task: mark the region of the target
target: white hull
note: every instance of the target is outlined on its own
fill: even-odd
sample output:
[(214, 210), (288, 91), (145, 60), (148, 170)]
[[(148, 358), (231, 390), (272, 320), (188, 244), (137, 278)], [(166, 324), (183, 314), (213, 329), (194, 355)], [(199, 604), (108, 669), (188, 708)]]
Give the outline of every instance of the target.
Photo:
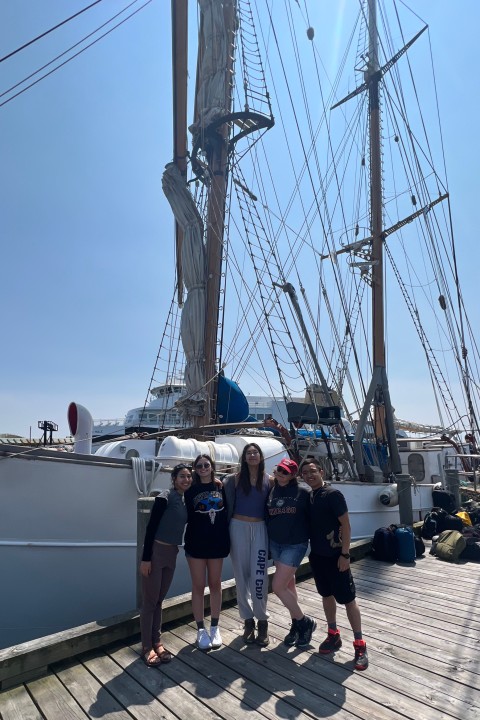
[[(133, 609), (136, 604), (136, 520), (137, 493), (130, 461), (36, 451), (26, 457), (0, 458), (0, 575), (3, 579), (0, 597), (0, 647), (5, 647), (93, 620), (98, 620)], [(351, 483), (339, 483), (350, 510), (354, 538), (371, 536), (377, 527), (399, 522), (398, 507), (383, 507), (378, 498), (383, 486)], [(176, 574), (170, 596), (189, 590), (190, 584), (185, 559), (181, 550)], [(421, 487), (419, 494), (413, 496), (414, 520), (420, 519), (422, 512), (431, 507), (431, 485)], [(154, 487), (168, 486), (170, 480), (168, 473), (160, 473)], [(223, 578), (231, 577), (231, 567), (227, 561)]]

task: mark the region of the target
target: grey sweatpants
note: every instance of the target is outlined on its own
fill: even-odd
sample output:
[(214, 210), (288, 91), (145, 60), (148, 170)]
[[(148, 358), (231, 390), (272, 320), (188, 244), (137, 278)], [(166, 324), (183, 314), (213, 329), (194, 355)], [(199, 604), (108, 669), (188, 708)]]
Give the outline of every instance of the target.
[(254, 617), (260, 620), (268, 620), (267, 606), (268, 586), (268, 538), (265, 522), (248, 522), (233, 518), (230, 522), (230, 555), (233, 567), (236, 584), (238, 605), (240, 617), (244, 620)]

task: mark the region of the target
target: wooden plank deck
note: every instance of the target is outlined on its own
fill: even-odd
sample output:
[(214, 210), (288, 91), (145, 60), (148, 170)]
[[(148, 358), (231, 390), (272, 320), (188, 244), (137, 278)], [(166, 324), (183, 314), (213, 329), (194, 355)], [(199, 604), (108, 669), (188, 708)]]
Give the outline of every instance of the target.
[(413, 566), (391, 565), (365, 558), (354, 563), (353, 567), (371, 664), (366, 672), (354, 672), (352, 640), (343, 607), (338, 611), (344, 646), (333, 656), (321, 657), (315, 652), (325, 632), (321, 601), (310, 578), (297, 585), (302, 607), (319, 620), (312, 646), (304, 650), (284, 647), (282, 640), (288, 625), (287, 612), (272, 594), (269, 599), (271, 643), (267, 649), (242, 644), (241, 626), (235, 605), (225, 607), (221, 621), (224, 648), (205, 654), (194, 648), (195, 628), (193, 623), (172, 624), (164, 635), (165, 643), (176, 655), (173, 662), (158, 669), (147, 669), (139, 657), (139, 644), (129, 645), (123, 642), (54, 664), (48, 675), (0, 693), (0, 715), (3, 720), (67, 720), (104, 717), (113, 720), (205, 719), (288, 718), (302, 720), (317, 718), (388, 720), (410, 718), (417, 720), (438, 720), (450, 718), (473, 720), (480, 718), (480, 617), (476, 611), (480, 603), (480, 576), (478, 564), (470, 563), (450, 565), (428, 555)]

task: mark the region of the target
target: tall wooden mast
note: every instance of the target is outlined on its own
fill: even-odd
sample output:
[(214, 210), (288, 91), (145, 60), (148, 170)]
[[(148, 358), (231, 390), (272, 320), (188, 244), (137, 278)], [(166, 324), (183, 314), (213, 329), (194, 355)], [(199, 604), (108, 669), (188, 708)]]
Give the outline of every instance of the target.
[[(173, 159), (181, 174), (186, 177), (187, 169), (187, 97), (188, 53), (188, 0), (171, 0), (172, 28), (173, 118)], [(183, 236), (183, 230), (176, 220), (175, 225), (177, 276), (177, 301), (180, 306), (183, 302), (183, 275), (181, 257), (181, 251)]]
[[(251, 37), (248, 52), (242, 54), (242, 65), (257, 73), (257, 86), (255, 90), (255, 100), (252, 101), (252, 91), (248, 82), (243, 82), (244, 108), (233, 112), (234, 61), (237, 33), (240, 22), (240, 10), (238, 0), (211, 0), (200, 4), (202, 8), (197, 69), (194, 134), (191, 156), (191, 166), (194, 174), (208, 189), (206, 216), (205, 248), (206, 252), (204, 358), (205, 387), (200, 389), (205, 397), (204, 415), (194, 417), (194, 425), (199, 426), (216, 421), (216, 406), (218, 379), (218, 338), (226, 204), (230, 156), (238, 140), (261, 129), (272, 127), (274, 123), (268, 96), (263, 100), (259, 90), (258, 77), (264, 77), (260, 61), (252, 65), (255, 45)], [(251, 10), (243, 11), (250, 28)], [(255, 109), (257, 105), (262, 107), (262, 101), (269, 114)]]
[[(383, 202), (380, 117), (380, 67), (378, 57), (378, 35), (376, 13), (376, 0), (368, 0), (369, 18), (368, 24), (369, 42), (368, 67), (366, 73), (366, 81), (368, 86), (369, 108), (370, 166), (370, 219), (372, 243), (372, 331), (373, 363), (374, 367), (386, 368), (384, 328), (384, 319), (383, 238)], [(384, 436), (385, 428), (385, 405), (374, 404), (374, 422), (375, 438), (380, 439)]]
[[(215, 421), (216, 392), (217, 384), (217, 343), (219, 315), (221, 277), (223, 256), (225, 209), (228, 175), (229, 141), (229, 123), (225, 122), (209, 133), (206, 149), (208, 172), (209, 194), (207, 208), (206, 237), (206, 253), (207, 257), (206, 280), (205, 352), (205, 368), (206, 392), (205, 415), (194, 418), (194, 425), (199, 426)], [(235, 27), (235, 11), (234, 0), (226, 0), (223, 4), (223, 10), (227, 43), (225, 75), (225, 94), (227, 115), (231, 112)], [(203, 55), (200, 47), (199, 58)]]
[[(389, 464), (383, 468), (384, 473), (401, 473), (401, 465), (395, 433), (393, 410), (390, 400), (386, 370), (383, 259), (385, 238), (433, 207), (437, 203), (443, 201), (448, 195), (443, 195), (386, 230), (383, 225), (383, 203), (382, 180), (380, 90), (382, 78), (407, 51), (426, 30), (426, 25), (400, 50), (381, 67), (379, 63), (376, 0), (368, 0), (368, 35), (369, 39), (368, 60), (363, 83), (331, 108), (333, 109), (363, 92), (368, 91), (369, 103), (370, 181), (370, 236), (343, 247), (336, 254), (350, 252), (360, 258), (363, 266), (369, 265), (371, 269), (372, 303), (372, 339), (373, 343), (372, 378), (358, 423), (353, 446), (356, 466), (360, 477), (368, 471), (363, 458), (363, 437), (372, 406), (373, 410), (375, 439), (379, 448), (387, 441), (389, 453)], [(368, 273), (364, 276), (368, 283)]]
[[(394, 425), (393, 411), (390, 400), (386, 370), (384, 305), (383, 250), (384, 241), (381, 143), (380, 85), (382, 76), (406, 50), (407, 46), (382, 68), (379, 63), (376, 0), (368, 0), (368, 34), (369, 38), (368, 61), (363, 84), (334, 106), (337, 107), (361, 92), (368, 91), (369, 105), (370, 175), (370, 238), (355, 244), (355, 251), (360, 245), (371, 267), (372, 303), (372, 338), (373, 344), (372, 377), (359, 420), (355, 439), (353, 444), (357, 471), (361, 477), (367, 470), (363, 456), (363, 436), (372, 406), (375, 438), (379, 452), (386, 440), (389, 452), (388, 466), (383, 468), (384, 473), (401, 473), (401, 466)], [(369, 245), (369, 251), (364, 250), (363, 245)]]
[[(224, 123), (218, 130), (213, 139), (208, 156), (208, 163), (210, 170), (210, 190), (208, 203), (206, 248), (207, 252), (207, 287), (205, 333), (205, 371), (207, 399), (204, 418), (198, 418), (204, 422), (215, 422), (217, 385), (217, 345), (224, 232), (226, 199), (228, 175), (229, 139), (229, 123)], [(232, 107), (235, 17), (235, 9), (233, 0), (224, 3), (224, 17), (227, 36), (227, 64), (225, 70), (225, 95), (228, 100), (227, 112), (230, 113)]]
[[(184, 416), (198, 427), (215, 421), (219, 366), (218, 339), (226, 203), (230, 156), (238, 140), (258, 131), (272, 127), (274, 122), (255, 36), (251, 32), (253, 17), (248, 1), (242, 8), (237, 0), (199, 0), (200, 20), (194, 112), (194, 121), (190, 128), (193, 140), (189, 166), (197, 180), (203, 186), (201, 206), (190, 190), (186, 175), (187, 0), (172, 0), (174, 80), (174, 162), (167, 164), (162, 179), (162, 186), (176, 219), (178, 297), (181, 304), (183, 285), (187, 291), (183, 306), (180, 332), (185, 353), (185, 394), (176, 402)], [(237, 33), (241, 34), (242, 17), (248, 29), (248, 42), (241, 52), (243, 103), (237, 98), (240, 109), (233, 112), (234, 61)], [(254, 87), (247, 79), (255, 76)]]

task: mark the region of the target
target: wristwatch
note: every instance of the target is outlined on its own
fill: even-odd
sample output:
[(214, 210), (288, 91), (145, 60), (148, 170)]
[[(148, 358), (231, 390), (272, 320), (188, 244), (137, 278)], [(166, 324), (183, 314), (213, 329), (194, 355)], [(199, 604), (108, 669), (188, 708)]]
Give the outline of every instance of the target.
[(350, 559), (350, 553), (343, 553), (342, 551), (341, 556), (346, 559)]

